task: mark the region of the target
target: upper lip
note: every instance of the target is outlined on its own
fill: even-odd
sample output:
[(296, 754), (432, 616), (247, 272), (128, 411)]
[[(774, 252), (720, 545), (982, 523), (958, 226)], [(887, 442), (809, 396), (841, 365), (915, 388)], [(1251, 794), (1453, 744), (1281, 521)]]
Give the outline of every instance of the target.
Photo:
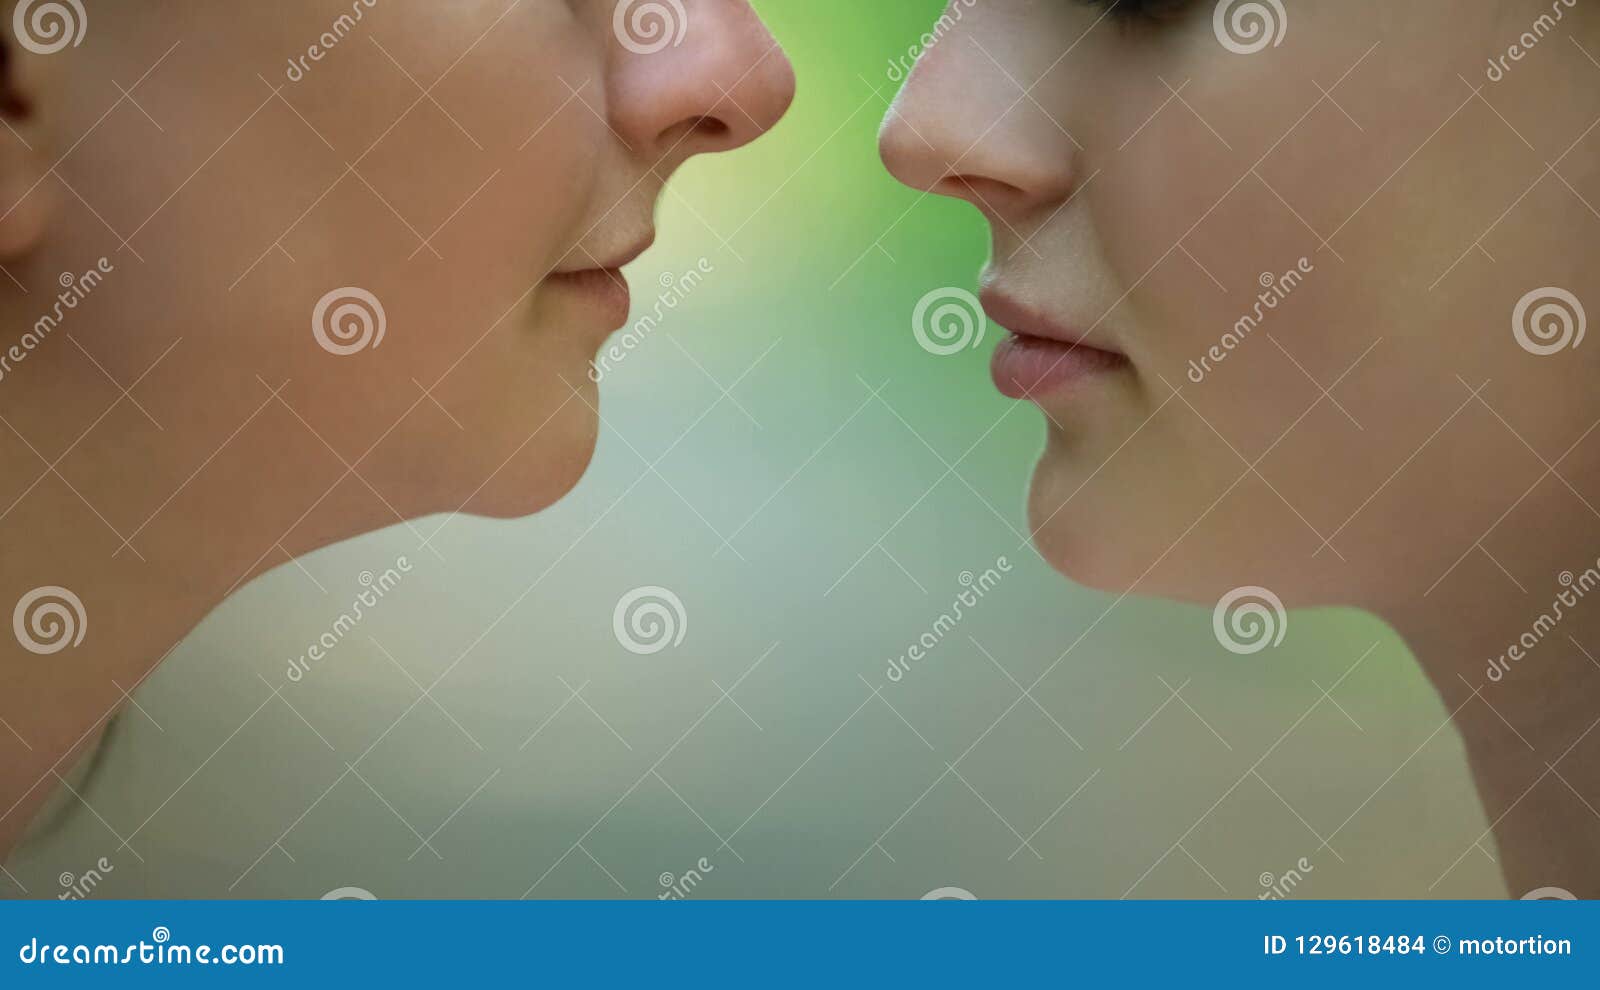
[(558, 267), (552, 274), (565, 275), (588, 271), (614, 271), (619, 270), (639, 257), (653, 245), (656, 234), (652, 231), (641, 240), (630, 247), (597, 260), (595, 254), (580, 246), (572, 251), (568, 257), (574, 263)]
[(1051, 340), (1120, 355), (1121, 351), (1099, 338), (1093, 326), (1087, 330), (1081, 330), (1057, 319), (1041, 309), (1023, 302), (996, 284), (986, 284), (981, 291), (980, 301), (989, 318), (1014, 334)]

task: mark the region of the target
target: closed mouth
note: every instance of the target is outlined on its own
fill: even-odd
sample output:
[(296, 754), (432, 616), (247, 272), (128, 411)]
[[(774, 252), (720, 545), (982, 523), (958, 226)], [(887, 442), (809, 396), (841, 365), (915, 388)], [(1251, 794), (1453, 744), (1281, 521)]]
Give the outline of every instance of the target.
[(631, 310), (631, 292), (627, 281), (620, 270), (613, 268), (592, 268), (569, 272), (553, 273), (545, 280), (545, 284), (577, 300), (587, 310), (592, 308), (603, 325), (602, 329), (608, 334), (624, 325)]
[(636, 259), (652, 246), (655, 236), (653, 232), (631, 247), (611, 254), (602, 262), (587, 250), (574, 249), (580, 260), (594, 262), (585, 268), (575, 262), (572, 266), (555, 270), (546, 277), (545, 284), (579, 299), (596, 310), (608, 334), (624, 325), (631, 309), (631, 290), (621, 269)]
[[(640, 257), (653, 245), (656, 236), (653, 230), (642, 239), (630, 247), (619, 250), (602, 259), (582, 247), (576, 248), (568, 255), (570, 264), (556, 269), (553, 274), (559, 276), (581, 274), (587, 272), (617, 272)], [(584, 265), (585, 260), (591, 264)]]
[(984, 288), (981, 301), (988, 316), (1011, 333), (999, 346), (992, 361), (991, 370), (997, 388), (1008, 397), (1016, 399), (1034, 399), (1069, 393), (1091, 381), (1132, 367), (1128, 357), (1120, 351), (1087, 342), (1090, 331), (1079, 331), (1040, 310), (1027, 306), (993, 285)]

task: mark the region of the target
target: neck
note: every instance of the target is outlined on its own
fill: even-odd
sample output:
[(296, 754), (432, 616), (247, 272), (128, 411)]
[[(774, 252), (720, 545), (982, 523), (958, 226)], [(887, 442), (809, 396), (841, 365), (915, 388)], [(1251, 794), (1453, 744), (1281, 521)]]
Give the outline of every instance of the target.
[(1600, 897), (1600, 704), (1600, 525), (1569, 527), (1591, 531), (1577, 538), (1565, 532), (1560, 550), (1541, 555), (1532, 541), (1518, 542), (1501, 531), (1483, 541), (1495, 553), (1475, 548), (1431, 592), (1386, 616), (1407, 641), (1439, 693), (1462, 738), (1498, 852), (1498, 860), (1513, 897), (1553, 886), (1583, 898)]
[[(51, 653), (35, 652), (9, 630), (0, 638), (0, 859), (11, 850), (75, 761), (93, 749), (109, 717), (208, 612), (251, 577), (352, 531), (352, 514), (369, 514), (372, 498), (344, 473), (343, 465), (248, 373), (213, 389), (203, 417), (164, 399), (160, 386), (136, 388), (130, 401), (62, 333), (42, 346), (0, 384), (0, 610), (9, 615), (23, 597), (42, 587), (67, 588), (80, 603), (87, 628), (82, 640)], [(145, 368), (124, 375), (115, 355), (95, 354), (125, 385)], [(35, 642), (53, 646), (52, 631), (44, 627)]]

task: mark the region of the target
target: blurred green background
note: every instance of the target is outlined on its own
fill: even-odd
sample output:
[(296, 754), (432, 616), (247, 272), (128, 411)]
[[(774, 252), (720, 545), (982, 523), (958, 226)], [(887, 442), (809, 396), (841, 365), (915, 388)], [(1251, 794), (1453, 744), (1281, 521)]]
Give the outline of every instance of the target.
[[(1403, 645), (1378, 621), (1352, 613), (1293, 613), (1282, 647), (1242, 658), (1216, 645), (1209, 611), (1133, 600), (1116, 605), (1057, 578), (1023, 544), (1022, 496), (1043, 433), (1038, 413), (1000, 399), (986, 380), (987, 346), (952, 357), (931, 357), (911, 337), (911, 310), (930, 289), (973, 286), (989, 237), (973, 209), (900, 188), (877, 162), (875, 132), (895, 88), (887, 69), (939, 15), (940, 0), (763, 2), (756, 4), (795, 62), (801, 89), (790, 117), (766, 140), (734, 154), (690, 163), (662, 201), (659, 245), (631, 270), (639, 312), (649, 310), (658, 275), (684, 273), (704, 258), (715, 269), (603, 383), (605, 428), (593, 470), (573, 496), (540, 517), (511, 523), (455, 518), (423, 521), (442, 560), (400, 528), (348, 543), (280, 568), (233, 597), (175, 652), (121, 719), (86, 801), (9, 865), (35, 897), (61, 893), (60, 875), (112, 864), (95, 896), (312, 897), (353, 885), (381, 897), (655, 897), (695, 880), (694, 897), (916, 897), (948, 885), (998, 897), (1257, 897), (1293, 876), (1293, 897), (1503, 897), (1458, 741)], [(671, 588), (687, 615), (683, 643), (648, 656), (625, 651), (613, 631), (613, 608), (631, 589)], [(284, 672), (354, 599), (361, 571), (381, 572), (404, 553), (416, 568), (330, 656), (296, 684)], [(1004, 555), (1015, 569), (897, 684), (884, 671), (952, 605), (964, 571), (982, 573)]]

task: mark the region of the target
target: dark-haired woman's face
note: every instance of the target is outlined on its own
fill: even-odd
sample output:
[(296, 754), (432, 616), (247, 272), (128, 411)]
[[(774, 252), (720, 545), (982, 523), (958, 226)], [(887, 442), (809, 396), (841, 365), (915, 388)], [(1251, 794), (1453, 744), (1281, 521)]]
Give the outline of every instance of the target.
[(1582, 479), (1597, 459), (1596, 345), (1581, 346), (1600, 237), (1600, 28), (1592, 11), (1563, 0), (1292, 0), (1088, 3), (1077, 0), (954, 0), (884, 125), (883, 157), (905, 183), (972, 201), (991, 223), (994, 253), (982, 281), (990, 315), (1020, 336), (1001, 345), (994, 372), (1002, 391), (1035, 401), (1048, 417), (1048, 442), (1032, 485), (1031, 514), (1041, 549), (1058, 568), (1088, 584), (1210, 601), (1238, 585), (1268, 585), (1293, 601), (1374, 603), (1415, 593), (1448, 570), (1505, 512), (1584, 511), (1544, 468)]

